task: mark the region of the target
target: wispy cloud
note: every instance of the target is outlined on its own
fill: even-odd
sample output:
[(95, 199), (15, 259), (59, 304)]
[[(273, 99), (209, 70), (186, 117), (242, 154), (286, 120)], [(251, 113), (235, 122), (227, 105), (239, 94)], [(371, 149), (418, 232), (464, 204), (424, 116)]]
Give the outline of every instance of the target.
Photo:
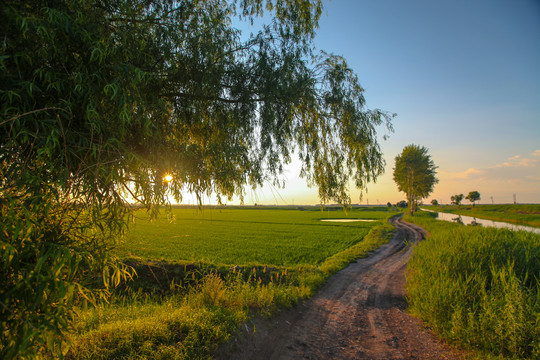
[(481, 179), (507, 179), (514, 178), (518, 179), (529, 178), (535, 174), (536, 170), (540, 163), (540, 150), (537, 150), (528, 156), (515, 155), (507, 159), (507, 160), (494, 165), (483, 168), (472, 168), (459, 172), (449, 172), (441, 170), (439, 174), (441, 178), (450, 181), (476, 180)]
[[(495, 165), (488, 168), (503, 168), (508, 167), (512, 168), (521, 167), (535, 167), (540, 161), (539, 159), (530, 158), (528, 157), (522, 157), (519, 155), (511, 157), (504, 162)], [(540, 157), (540, 149), (530, 154), (534, 157)]]
[(535, 159), (531, 159), (525, 158), (526, 159), (522, 159), (518, 164), (519, 166), (528, 167), (536, 167), (537, 163), (538, 165), (539, 160)]
[(473, 168), (470, 168), (462, 172), (452, 172), (438, 171), (441, 176), (441, 177), (453, 180), (461, 180), (468, 179), (470, 178), (479, 176), (485, 173), (485, 170)]
[(496, 201), (508, 202), (512, 200), (512, 195), (517, 193), (521, 198), (522, 201), (529, 201), (538, 202), (538, 194), (540, 194), (540, 150), (526, 154), (516, 155), (506, 159), (495, 160), (493, 163), (483, 167), (471, 168), (461, 171), (446, 171), (440, 168), (438, 175), (440, 181), (435, 190), (433, 197), (437, 198), (441, 201), (449, 201), (451, 195), (458, 193), (465, 193), (472, 190), (476, 190), (480, 192), (485, 201), (490, 196), (494, 196)]

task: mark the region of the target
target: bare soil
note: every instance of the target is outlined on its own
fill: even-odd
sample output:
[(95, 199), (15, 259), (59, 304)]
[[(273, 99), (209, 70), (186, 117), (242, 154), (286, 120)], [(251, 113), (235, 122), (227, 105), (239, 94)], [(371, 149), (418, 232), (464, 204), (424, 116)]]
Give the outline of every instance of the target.
[(244, 337), (236, 340), (234, 352), (222, 352), (220, 359), (256, 360), (320, 359), (461, 359), (460, 355), (435, 337), (415, 318), (406, 313), (407, 303), (405, 296), (405, 268), (412, 251), (412, 245), (424, 237), (425, 230), (396, 218), (392, 223), (399, 229), (392, 241), (373, 252), (369, 257), (361, 259), (334, 275), (314, 297), (279, 315), (271, 320), (257, 320), (250, 328), (246, 325)]

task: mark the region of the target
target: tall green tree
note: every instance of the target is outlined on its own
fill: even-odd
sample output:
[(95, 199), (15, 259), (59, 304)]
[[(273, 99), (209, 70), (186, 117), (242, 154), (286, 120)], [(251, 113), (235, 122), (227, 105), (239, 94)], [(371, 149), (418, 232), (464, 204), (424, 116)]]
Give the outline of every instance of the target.
[(393, 178), (397, 185), (399, 190), (405, 193), (408, 201), (410, 214), (413, 216), (417, 202), (426, 197), (433, 191), (434, 185), (439, 182), (436, 176), (436, 166), (428, 153), (428, 149), (422, 146), (412, 144), (405, 147), (401, 153), (395, 159), (395, 165), (393, 174)]
[(466, 199), (473, 203), (473, 207), (475, 206), (475, 202), (481, 199), (480, 193), (477, 191), (471, 191), (466, 197)]
[[(283, 168), (296, 150), (302, 161), (301, 173), (311, 185), (318, 186), (321, 202), (351, 203), (346, 184), (352, 178), (359, 189), (382, 174), (385, 165), (377, 139), (376, 128), (381, 125), (391, 130), (391, 113), (368, 109), (358, 79), (342, 57), (313, 50), (312, 42), (322, 10), (321, 0), (262, 1), (180, 0), (5, 0), (0, 3), (0, 227), (0, 358), (29, 357), (39, 352), (55, 357), (63, 352), (62, 335), (68, 328), (73, 306), (85, 299), (93, 301), (96, 293), (87, 287), (100, 273), (104, 289), (131, 274), (112, 254), (114, 242), (125, 230), (130, 211), (127, 197), (153, 209), (164, 203), (168, 194), (180, 200), (185, 193), (214, 194), (220, 199), (244, 196), (245, 186), (256, 187), (267, 181), (281, 184)], [(245, 39), (233, 25), (233, 17), (250, 21), (264, 13), (271, 15), (272, 22)], [(173, 175), (173, 181), (164, 182), (164, 174)]]

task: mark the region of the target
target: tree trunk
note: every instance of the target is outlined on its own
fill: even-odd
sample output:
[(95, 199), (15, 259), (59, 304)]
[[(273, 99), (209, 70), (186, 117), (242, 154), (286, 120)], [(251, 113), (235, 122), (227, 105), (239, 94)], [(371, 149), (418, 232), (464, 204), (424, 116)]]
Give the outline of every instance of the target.
[(414, 196), (412, 193), (412, 184), (411, 186), (412, 176), (413, 176), (411, 172), (409, 172), (408, 181), (408, 193), (409, 201), (410, 215), (413, 216), (414, 216), (414, 210), (413, 206), (414, 202)]

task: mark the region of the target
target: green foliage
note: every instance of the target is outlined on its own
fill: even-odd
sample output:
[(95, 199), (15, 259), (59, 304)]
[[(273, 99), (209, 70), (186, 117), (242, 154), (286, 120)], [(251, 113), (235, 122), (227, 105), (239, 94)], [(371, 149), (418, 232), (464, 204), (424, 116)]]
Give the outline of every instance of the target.
[[(383, 172), (384, 164), (375, 129), (382, 124), (391, 130), (391, 113), (366, 109), (362, 86), (343, 58), (322, 52), (316, 55), (311, 45), (322, 9), (321, 0), (247, 1), (99, 0), (7, 0), (0, 2), (0, 211), (2, 218), (0, 233), (1, 280), (0, 297), (0, 358), (27, 357), (42, 353), (60, 356), (63, 351), (62, 334), (68, 329), (74, 303), (92, 297), (86, 286), (100, 274), (105, 288), (130, 275), (110, 254), (109, 247), (124, 232), (130, 211), (125, 198), (130, 198), (154, 210), (166, 201), (168, 193), (179, 200), (187, 190), (200, 196), (213, 193), (220, 198), (243, 197), (245, 184), (254, 187), (268, 181), (279, 183), (284, 163), (288, 163), (295, 148), (303, 161), (302, 172), (310, 184), (318, 185), (321, 200), (350, 204), (347, 188), (351, 176), (360, 189)], [(245, 40), (231, 24), (235, 15), (250, 21), (264, 12), (271, 15), (273, 22)], [(163, 182), (164, 174), (172, 174), (173, 182)]]
[(471, 191), (466, 197), (466, 199), (473, 203), (473, 207), (475, 206), (475, 202), (481, 199), (480, 194), (478, 191)]
[(444, 337), (461, 346), (480, 350), (496, 356), (501, 355), (517, 359), (536, 359), (540, 353), (540, 300), (540, 236), (532, 233), (465, 226), (433, 220), (426, 216), (406, 219), (424, 227), (431, 235), (418, 245), (407, 269), (407, 292), (412, 312), (420, 317)]
[(463, 200), (464, 196), (463, 194), (456, 194), (451, 196), (451, 203), (456, 205), (459, 206), (461, 205), (461, 201)]
[(2, 244), (0, 251), (2, 262), (0, 269), (0, 323), (2, 330), (0, 334), (0, 356), (7, 359), (18, 356), (31, 356), (36, 353), (61, 354), (69, 348), (61, 336), (69, 326), (73, 304), (83, 301), (95, 301), (97, 297), (104, 296), (106, 292), (90, 292), (86, 287), (102, 274), (102, 282), (107, 286), (110, 282), (117, 284), (130, 275), (125, 266), (115, 262), (116, 256), (109, 253), (105, 232), (115, 225), (105, 216), (96, 220), (96, 214), (89, 214), (86, 208), (68, 204), (62, 207), (52, 201), (46, 205), (42, 201), (46, 196), (36, 200), (26, 195), (24, 199), (9, 196), (3, 199), (10, 201), (1, 207), (0, 237)]
[[(3, 1), (3, 51), (2, 106), (2, 150), (14, 154), (4, 160), (9, 163), (31, 160), (41, 168), (61, 172), (50, 177), (56, 180), (61, 175), (75, 183), (91, 176), (99, 179), (96, 191), (105, 188), (114, 196), (119, 185), (145, 204), (160, 203), (166, 190), (179, 199), (185, 189), (200, 195), (213, 192), (219, 197), (243, 196), (245, 183), (255, 187), (267, 180), (277, 180), (284, 162), (290, 161), (291, 149), (297, 148), (303, 163), (302, 172), (310, 183), (317, 185), (323, 202), (333, 199), (342, 203), (351, 201), (345, 189), (351, 175), (360, 188), (383, 172), (384, 163), (376, 137), (375, 126), (385, 124), (390, 128), (389, 115), (379, 110), (366, 110), (362, 87), (342, 57), (324, 53), (313, 55), (310, 43), (322, 10), (320, 1), (266, 2), (276, 21), (244, 41), (240, 40), (239, 31), (229, 26), (236, 8), (222, 1), (123, 1), (107, 2), (71, 0), (66, 2)], [(248, 19), (262, 14), (261, 1), (240, 2), (238, 11)], [(175, 178), (167, 188), (162, 178), (167, 172)]]
[(407, 201), (403, 200), (399, 201), (396, 205), (397, 207), (402, 208), (407, 208), (408, 206), (408, 205)]
[(438, 206), (438, 201), (435, 199), (434, 198), (431, 202), (432, 205), (434, 206)]
[(398, 189), (406, 194), (410, 209), (410, 215), (414, 213), (417, 202), (426, 197), (433, 191), (433, 187), (439, 181), (436, 177), (436, 166), (428, 153), (428, 149), (417, 145), (412, 144), (405, 147), (402, 153), (395, 157), (395, 166), (393, 174), (393, 178), (397, 185)]

